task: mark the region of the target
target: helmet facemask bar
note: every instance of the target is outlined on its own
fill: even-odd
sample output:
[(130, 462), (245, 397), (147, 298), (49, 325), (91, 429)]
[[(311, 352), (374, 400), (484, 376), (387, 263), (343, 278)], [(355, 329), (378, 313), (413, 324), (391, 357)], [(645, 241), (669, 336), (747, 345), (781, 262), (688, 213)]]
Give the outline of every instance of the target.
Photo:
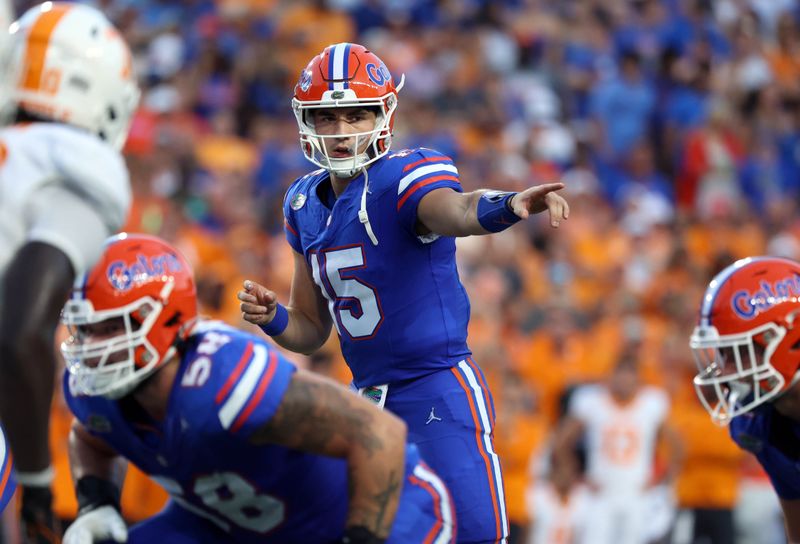
[[(779, 395), (783, 390), (785, 379), (769, 362), (776, 349), (786, 334), (785, 329), (773, 323), (767, 324), (742, 334), (719, 336), (714, 327), (697, 327), (691, 337), (690, 344), (699, 372), (693, 380), (697, 395), (715, 423), (726, 426), (735, 417), (749, 411)], [(758, 337), (764, 341), (755, 341)]]
[[(123, 307), (94, 312), (90, 300), (70, 300), (65, 307), (62, 318), (71, 335), (71, 339), (61, 344), (61, 350), (66, 362), (67, 369), (72, 377), (71, 383), (77, 394), (92, 396), (103, 396), (113, 399), (121, 398), (132, 390), (157, 367), (161, 360), (169, 357), (169, 353), (162, 358), (147, 337), (163, 308), (162, 304), (147, 295)], [(82, 326), (98, 324), (111, 319), (121, 319), (124, 326), (124, 331), (112, 337), (89, 342), (83, 340), (85, 333), (80, 330)], [(148, 363), (142, 367), (136, 366), (137, 352), (140, 348), (144, 349), (138, 358)], [(133, 317), (134, 313), (145, 317), (139, 326)]]
[[(383, 157), (391, 148), (391, 120), (398, 102), (393, 92), (378, 98), (372, 99), (301, 101), (293, 99), (293, 109), (298, 124), (301, 147), (305, 156), (309, 161), (339, 177), (348, 178), (356, 175), (361, 169)], [(347, 134), (317, 135), (313, 122), (308, 118), (310, 110), (334, 108), (379, 108), (374, 128), (369, 131)], [(331, 158), (324, 142), (329, 139), (349, 139), (355, 138), (352, 157), (342, 158)], [(363, 152), (357, 153), (366, 140), (367, 144)]]

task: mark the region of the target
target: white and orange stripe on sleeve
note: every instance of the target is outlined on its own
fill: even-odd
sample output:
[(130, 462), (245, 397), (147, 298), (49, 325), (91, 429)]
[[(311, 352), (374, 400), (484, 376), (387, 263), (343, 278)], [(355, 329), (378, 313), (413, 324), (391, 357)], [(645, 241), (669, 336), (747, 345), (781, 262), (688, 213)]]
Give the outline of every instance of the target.
[(457, 168), (447, 156), (426, 158), (406, 166), (403, 171), (404, 175), (400, 180), (397, 193), (399, 198), (397, 205), (398, 211), (403, 205), (416, 191), (425, 186), (438, 181), (451, 181), (459, 183), (458, 172)]

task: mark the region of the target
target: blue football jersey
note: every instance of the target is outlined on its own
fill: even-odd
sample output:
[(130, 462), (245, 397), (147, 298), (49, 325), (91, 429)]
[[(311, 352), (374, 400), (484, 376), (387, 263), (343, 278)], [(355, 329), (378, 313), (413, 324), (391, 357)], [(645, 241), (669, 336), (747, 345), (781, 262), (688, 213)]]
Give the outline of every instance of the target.
[[(341, 537), (348, 509), (346, 464), (344, 460), (309, 454), (274, 445), (252, 445), (247, 438), (271, 419), (282, 399), (295, 368), (264, 341), (217, 322), (200, 322), (190, 338), (170, 396), (166, 419), (158, 423), (141, 413), (129, 402), (73, 395), (67, 374), (64, 381), (65, 398), (74, 414), (91, 433), (103, 439), (118, 452), (160, 483), (181, 507), (211, 522), (228, 535), (231, 542), (264, 542), (289, 543), (331, 542)], [(407, 476), (412, 474), (419, 460), (416, 448), (409, 444), (406, 453)], [(420, 512), (420, 505), (408, 504), (409, 508)]]
[(800, 423), (779, 414), (771, 404), (765, 404), (752, 411), (736, 417), (730, 422), (730, 433), (735, 442), (743, 449), (755, 455), (769, 477), (777, 495), (783, 499), (790, 500), (800, 499), (800, 440)]
[[(330, 176), (325, 170), (318, 170), (295, 181), (287, 192), (284, 203), (286, 237), (294, 250), (306, 257), (316, 284), (325, 298), (339, 336), (343, 354), (352, 371), (355, 384), (360, 387), (408, 379), (453, 366), (470, 354), (466, 341), (470, 307), (456, 267), (454, 237), (418, 236), (415, 231), (419, 201), (430, 191), (441, 188), (461, 191), (457, 170), (451, 159), (432, 150), (421, 148), (390, 154), (376, 162), (349, 183), (339, 198), (331, 199)], [(368, 187), (364, 208), (379, 245), (374, 245), (360, 216), (364, 184)]]
[(14, 494), (16, 487), (16, 481), (13, 468), (12, 456), (7, 444), (4, 433), (0, 426), (0, 513), (7, 506)]

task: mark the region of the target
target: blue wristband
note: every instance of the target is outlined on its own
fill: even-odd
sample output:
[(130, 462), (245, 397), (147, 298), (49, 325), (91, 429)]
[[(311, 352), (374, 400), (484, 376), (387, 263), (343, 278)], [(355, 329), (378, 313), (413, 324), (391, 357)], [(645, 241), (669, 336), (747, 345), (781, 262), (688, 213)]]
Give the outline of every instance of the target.
[(283, 333), (288, 324), (288, 312), (284, 306), (279, 303), (277, 305), (275, 314), (272, 320), (267, 325), (259, 325), (263, 332), (270, 336), (277, 336)]
[(480, 197), (477, 207), (477, 217), (480, 224), (484, 229), (490, 232), (499, 232), (506, 229), (522, 219), (515, 214), (509, 205), (511, 199), (518, 193), (511, 192), (487, 191)]

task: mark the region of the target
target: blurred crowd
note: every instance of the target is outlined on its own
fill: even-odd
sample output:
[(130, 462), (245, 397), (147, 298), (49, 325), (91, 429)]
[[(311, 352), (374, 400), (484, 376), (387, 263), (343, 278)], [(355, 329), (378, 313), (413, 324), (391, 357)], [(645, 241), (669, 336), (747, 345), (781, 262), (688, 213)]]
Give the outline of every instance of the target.
[[(713, 274), (737, 258), (759, 253), (800, 258), (800, 3), (795, 0), (149, 0), (100, 0), (93, 2), (114, 20), (133, 48), (144, 96), (126, 148), (136, 201), (126, 230), (154, 233), (175, 242), (195, 265), (204, 312), (244, 328), (235, 294), (245, 277), (263, 282), (286, 300), (294, 261), (282, 232), (282, 196), (292, 180), (313, 168), (303, 158), (290, 105), (292, 90), (304, 64), (331, 42), (358, 41), (378, 54), (396, 77), (406, 74), (395, 126), (395, 148), (428, 146), (454, 157), (465, 191), (485, 187), (513, 190), (561, 178), (572, 212), (556, 231), (542, 217), (495, 236), (459, 239), (459, 268), (473, 306), (469, 343), (490, 380), (497, 407), (497, 448), (504, 462), (509, 516), (519, 530), (537, 515), (526, 498), (542, 476), (539, 460), (559, 423), (570, 391), (579, 384), (605, 380), (618, 360), (635, 358), (643, 382), (664, 389), (672, 402), (669, 422), (684, 443), (685, 459), (673, 485), (679, 509), (736, 511), (741, 534), (753, 528), (751, 509), (735, 509), (767, 486), (764, 477), (711, 421), (694, 396), (691, 380), (695, 367), (687, 344), (703, 290)], [(322, 352), (297, 362), (347, 381), (347, 373), (333, 338)], [(156, 507), (164, 496), (139, 480), (131, 484), (127, 513), (134, 519)], [(59, 507), (64, 518), (72, 514), (70, 485), (61, 451)], [(773, 529), (780, 523), (774, 510), (756, 519)], [(54, 437), (65, 432), (66, 416), (56, 414)]]

